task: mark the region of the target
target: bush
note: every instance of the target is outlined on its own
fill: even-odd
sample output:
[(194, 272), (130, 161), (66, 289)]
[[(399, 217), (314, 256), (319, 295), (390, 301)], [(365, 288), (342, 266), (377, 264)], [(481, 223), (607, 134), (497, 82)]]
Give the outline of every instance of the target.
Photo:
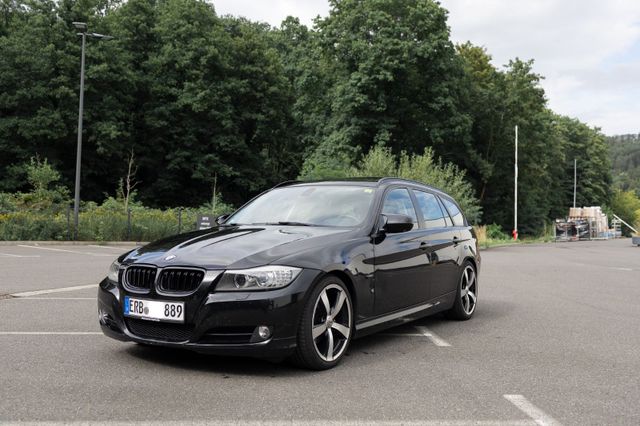
[(18, 211), (5, 214), (0, 214), (0, 240), (63, 240), (68, 239), (66, 215), (60, 214), (45, 215), (39, 212)]
[[(138, 204), (131, 207), (131, 221), (129, 230), (127, 213), (124, 213), (118, 201), (109, 197), (101, 206), (91, 202), (83, 204), (79, 217), (79, 240), (100, 241), (151, 241), (174, 234), (195, 230), (197, 217), (201, 214), (212, 214), (212, 210), (205, 207), (161, 210), (147, 208)], [(0, 240), (66, 240), (71, 238), (73, 224), (72, 212), (65, 210), (39, 210), (31, 209), (0, 214)], [(216, 216), (230, 212), (233, 207), (220, 201), (212, 215)], [(179, 227), (179, 215), (181, 215), (181, 226)]]
[(5, 193), (0, 193), (0, 214), (12, 212), (17, 210), (16, 200), (13, 194)]
[(486, 232), (487, 238), (495, 240), (504, 240), (509, 239), (509, 236), (504, 232), (500, 226), (494, 223), (493, 223), (486, 226)]
[[(198, 208), (150, 209), (135, 200), (135, 192), (131, 193), (127, 205), (120, 190), (117, 198), (107, 197), (101, 205), (94, 202), (85, 202), (80, 206), (78, 240), (107, 241), (151, 241), (177, 233), (195, 230), (198, 214), (218, 216), (233, 211), (232, 206), (223, 202), (218, 195), (214, 209), (210, 203)], [(24, 166), (27, 173), (27, 178), (32, 187), (31, 192), (14, 194), (0, 193), (0, 240), (71, 240), (73, 228), (72, 212), (69, 207), (68, 192), (66, 188), (53, 186), (61, 176), (45, 159), (33, 158)]]
[(370, 150), (357, 166), (351, 169), (346, 175), (350, 177), (382, 177), (387, 176), (398, 177), (417, 181), (437, 188), (451, 195), (460, 205), (470, 223), (477, 224), (481, 216), (481, 209), (472, 186), (465, 178), (465, 173), (456, 166), (450, 163), (444, 163), (440, 158), (436, 159), (431, 148), (426, 148), (422, 155), (409, 155), (403, 152), (399, 157), (395, 156), (389, 148), (379, 145)]

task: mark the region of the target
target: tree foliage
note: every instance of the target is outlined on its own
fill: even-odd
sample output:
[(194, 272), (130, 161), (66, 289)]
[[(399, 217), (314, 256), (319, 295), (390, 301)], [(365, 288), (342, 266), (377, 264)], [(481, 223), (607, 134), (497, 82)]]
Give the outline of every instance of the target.
[[(516, 124), (520, 132), (520, 233), (540, 233), (549, 219), (564, 215), (572, 200), (573, 160), (578, 159), (578, 204), (607, 204), (611, 180), (605, 139), (599, 130), (550, 111), (533, 62), (516, 58), (503, 67), (495, 66), (486, 50), (468, 43), (456, 46), (450, 40), (446, 10), (435, 0), (330, 0), (330, 13), (309, 28), (290, 16), (277, 28), (231, 16), (218, 16), (214, 4), (201, 0), (13, 0), (0, 2), (0, 192), (28, 192), (27, 165), (37, 155), (60, 172), (60, 184), (72, 189), (74, 179), (79, 77), (80, 40), (71, 22), (86, 21), (91, 31), (115, 36), (110, 41), (87, 38), (81, 199), (95, 202), (114, 195), (128, 172), (128, 157), (136, 157), (137, 199), (151, 207), (199, 206), (211, 199), (215, 180), (225, 200), (236, 205), (268, 186), (298, 176), (305, 178), (339, 177), (381, 155), (376, 174), (393, 173), (441, 185), (465, 199), (467, 214), (476, 217), (482, 209), (484, 223), (496, 223), (507, 232), (513, 224), (513, 135)], [(453, 176), (464, 191), (456, 192)]]
[(608, 143), (611, 157), (613, 172), (613, 178), (615, 186), (624, 191), (633, 190), (640, 196), (640, 134), (628, 134), (615, 136), (608, 138)]
[(408, 154), (403, 151), (398, 157), (392, 153), (390, 148), (382, 146), (376, 146), (369, 151), (356, 166), (351, 168), (346, 174), (347, 177), (380, 177), (387, 176), (398, 177), (423, 183), (444, 191), (456, 199), (470, 223), (477, 223), (481, 215), (481, 210), (473, 187), (466, 179), (465, 173), (452, 163), (445, 163), (440, 159), (435, 157), (433, 150), (429, 147), (424, 150), (423, 154)]
[[(637, 229), (635, 230), (640, 230), (640, 199), (634, 191), (625, 191), (617, 190), (611, 198), (610, 209), (611, 211), (623, 220)], [(627, 235), (631, 235), (631, 230), (623, 225), (622, 227), (623, 234)]]

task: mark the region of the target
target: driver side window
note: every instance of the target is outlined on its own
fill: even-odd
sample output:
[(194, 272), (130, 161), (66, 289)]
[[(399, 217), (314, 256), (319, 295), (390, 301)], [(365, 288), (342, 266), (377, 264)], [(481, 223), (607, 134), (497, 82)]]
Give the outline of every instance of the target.
[(417, 217), (413, 203), (408, 190), (404, 188), (399, 188), (389, 191), (386, 195), (382, 210), (382, 214), (399, 214), (407, 216), (411, 218), (414, 225), (412, 229), (417, 229)]

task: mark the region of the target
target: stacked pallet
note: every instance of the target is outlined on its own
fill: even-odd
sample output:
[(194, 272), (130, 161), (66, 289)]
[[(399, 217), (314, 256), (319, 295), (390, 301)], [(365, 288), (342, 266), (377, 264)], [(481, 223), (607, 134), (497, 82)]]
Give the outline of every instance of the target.
[(569, 209), (569, 221), (581, 220), (585, 220), (589, 223), (591, 234), (593, 238), (603, 237), (609, 232), (609, 227), (607, 215), (603, 213), (600, 206), (593, 206), (589, 207), (573, 207)]

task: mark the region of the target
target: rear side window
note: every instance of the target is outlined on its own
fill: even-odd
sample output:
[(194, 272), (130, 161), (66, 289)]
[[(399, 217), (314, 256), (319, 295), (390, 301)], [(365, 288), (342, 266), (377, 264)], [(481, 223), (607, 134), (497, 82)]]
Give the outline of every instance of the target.
[(412, 220), (414, 224), (414, 230), (417, 226), (417, 216), (408, 190), (403, 188), (398, 188), (390, 191), (386, 194), (384, 203), (383, 205), (382, 214), (399, 214), (409, 216)]
[(453, 221), (454, 226), (464, 226), (465, 224), (464, 218), (462, 214), (456, 204), (446, 198), (442, 198), (442, 202), (443, 202), (451, 217)]
[(442, 203), (442, 202), (439, 197), (438, 199), (439, 205), (444, 214), (445, 218), (446, 226), (452, 227), (453, 226), (453, 222), (452, 222), (450, 217), (447, 211)]
[(423, 218), (425, 228), (432, 228), (445, 227), (446, 225), (442, 210), (435, 195), (421, 191), (413, 190), (417, 201), (417, 208), (421, 211)]

